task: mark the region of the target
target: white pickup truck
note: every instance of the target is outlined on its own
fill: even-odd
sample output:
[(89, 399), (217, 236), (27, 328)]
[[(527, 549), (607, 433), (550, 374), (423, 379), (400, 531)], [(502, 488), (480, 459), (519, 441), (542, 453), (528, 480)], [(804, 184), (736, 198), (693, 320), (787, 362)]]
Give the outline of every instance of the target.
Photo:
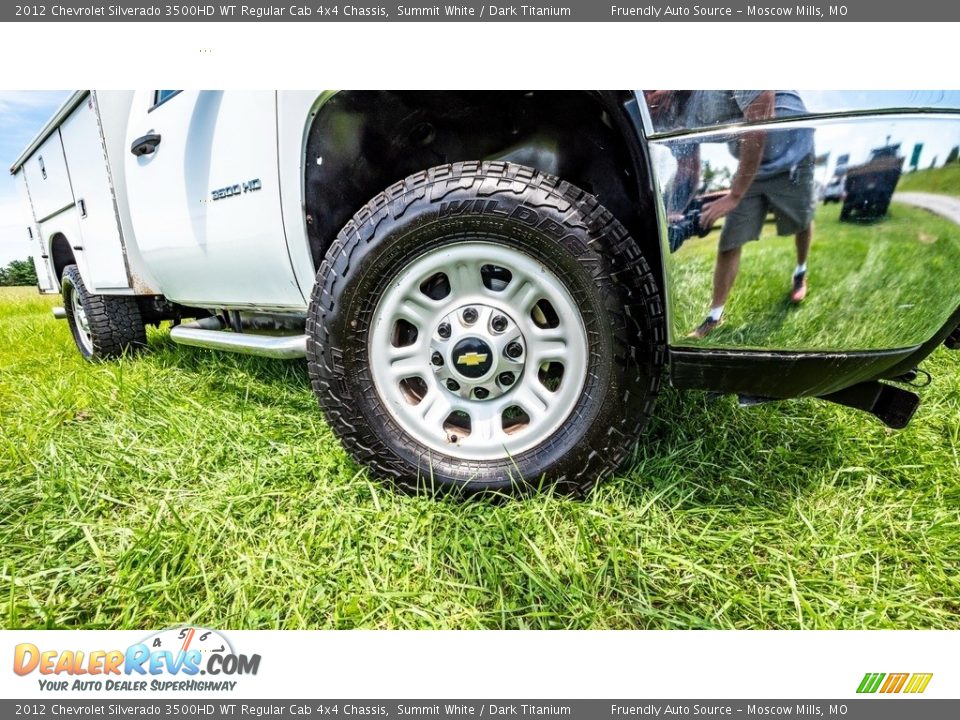
[[(731, 144), (748, 131), (777, 137), (783, 118), (712, 127), (659, 126), (640, 92), (270, 92), (149, 90), (76, 92), (11, 166), (28, 212), (41, 293), (63, 293), (64, 306), (54, 313), (68, 320), (76, 345), (88, 360), (106, 360), (147, 347), (145, 325), (170, 322), (172, 339), (186, 345), (308, 360), (312, 384), (329, 423), (355, 458), (407, 489), (510, 492), (547, 485), (580, 493), (617, 467), (638, 441), (665, 376), (677, 387), (738, 393), (752, 401), (814, 395), (869, 411), (894, 428), (907, 424), (918, 397), (898, 384), (911, 380), (920, 361), (941, 344), (957, 347), (960, 310), (955, 236), (922, 248), (931, 285), (896, 288), (897, 301), (872, 318), (871, 333), (848, 332), (879, 286), (890, 285), (892, 258), (848, 268), (830, 265), (841, 283), (850, 277), (849, 297), (816, 322), (818, 331), (786, 341), (782, 329), (755, 324), (755, 334), (721, 328), (705, 342), (687, 337), (681, 310), (688, 297), (709, 297), (711, 239), (669, 240), (679, 218), (665, 208), (682, 155), (678, 144)], [(930, 142), (959, 133), (956, 107), (809, 114), (790, 121), (833, 143), (839, 126)], [(863, 226), (862, 237), (881, 239), (880, 228)]]

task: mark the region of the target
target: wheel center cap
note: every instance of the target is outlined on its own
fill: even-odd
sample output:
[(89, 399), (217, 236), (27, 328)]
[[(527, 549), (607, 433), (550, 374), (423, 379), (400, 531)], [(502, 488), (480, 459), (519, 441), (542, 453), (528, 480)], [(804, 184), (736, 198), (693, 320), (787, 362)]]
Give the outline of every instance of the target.
[(451, 353), (451, 361), (457, 373), (466, 378), (474, 380), (483, 377), (489, 373), (494, 363), (493, 351), (485, 341), (476, 337), (466, 337), (457, 342)]

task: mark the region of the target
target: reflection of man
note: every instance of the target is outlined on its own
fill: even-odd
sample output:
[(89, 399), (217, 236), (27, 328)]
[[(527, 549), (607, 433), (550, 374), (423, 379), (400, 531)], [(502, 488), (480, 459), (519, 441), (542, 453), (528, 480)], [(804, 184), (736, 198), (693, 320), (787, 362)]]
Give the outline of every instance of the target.
[[(793, 303), (800, 303), (807, 294), (807, 258), (812, 239), (813, 214), (815, 210), (813, 130), (805, 129), (759, 129), (743, 133), (728, 146), (739, 162), (728, 193), (704, 207), (700, 222), (705, 229), (726, 215), (720, 238), (713, 283), (713, 298), (707, 317), (688, 337), (702, 340), (723, 322), (723, 311), (739, 270), (741, 250), (745, 243), (759, 239), (766, 216), (771, 211), (775, 216), (778, 236), (795, 235), (797, 259), (789, 295)], [(807, 112), (796, 91), (652, 91), (645, 95), (657, 129), (672, 127), (707, 128), (716, 125), (794, 116)], [(700, 165), (699, 144), (677, 149), (678, 170), (673, 188), (694, 188), (699, 183)]]

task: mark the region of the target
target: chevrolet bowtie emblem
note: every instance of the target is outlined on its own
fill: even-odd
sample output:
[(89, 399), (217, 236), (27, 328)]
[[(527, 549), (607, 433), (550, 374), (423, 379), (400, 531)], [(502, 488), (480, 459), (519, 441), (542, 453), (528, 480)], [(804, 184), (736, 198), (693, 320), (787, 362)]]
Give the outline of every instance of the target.
[(459, 356), (456, 361), (458, 365), (476, 366), (486, 361), (488, 354), (484, 353), (470, 352)]

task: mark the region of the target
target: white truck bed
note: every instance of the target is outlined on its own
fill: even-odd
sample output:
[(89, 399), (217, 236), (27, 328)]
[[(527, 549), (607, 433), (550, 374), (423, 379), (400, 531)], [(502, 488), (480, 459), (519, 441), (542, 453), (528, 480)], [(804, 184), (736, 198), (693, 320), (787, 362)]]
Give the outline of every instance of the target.
[[(29, 235), (41, 293), (59, 292), (59, 272), (53, 252), (48, 250), (52, 238), (62, 237), (72, 249), (77, 264), (89, 288), (95, 292), (114, 294), (152, 294), (151, 283), (136, 255), (135, 244), (124, 241), (133, 235), (126, 201), (115, 192), (118, 179), (122, 183), (125, 124), (132, 93), (80, 91), (74, 93), (35, 138), (11, 168), (29, 214)], [(128, 250), (132, 245), (134, 258), (128, 257)], [(115, 119), (105, 124), (103, 117)]]

